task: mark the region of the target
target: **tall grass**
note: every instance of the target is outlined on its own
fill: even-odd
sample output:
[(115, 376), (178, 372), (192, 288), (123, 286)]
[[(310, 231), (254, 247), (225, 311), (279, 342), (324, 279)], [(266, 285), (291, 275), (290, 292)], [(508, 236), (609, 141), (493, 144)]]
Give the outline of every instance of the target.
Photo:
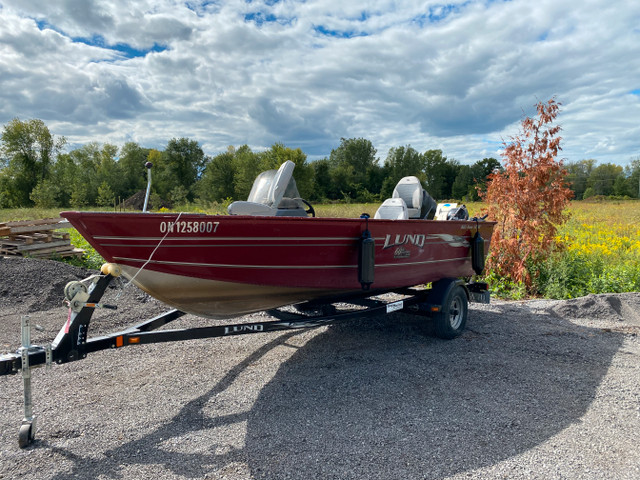
[(569, 211), (571, 216), (568, 222), (560, 228), (556, 239), (558, 247), (555, 253), (539, 265), (531, 265), (532, 270), (539, 274), (536, 284), (540, 295), (546, 297), (563, 299), (599, 293), (615, 293), (640, 291), (640, 201), (624, 201), (597, 203), (583, 202), (572, 202)]
[(31, 208), (0, 209), (0, 223), (12, 221), (28, 220), (32, 220), (50, 218), (60, 218), (59, 214), (62, 209), (49, 209), (32, 207), (34, 208)]

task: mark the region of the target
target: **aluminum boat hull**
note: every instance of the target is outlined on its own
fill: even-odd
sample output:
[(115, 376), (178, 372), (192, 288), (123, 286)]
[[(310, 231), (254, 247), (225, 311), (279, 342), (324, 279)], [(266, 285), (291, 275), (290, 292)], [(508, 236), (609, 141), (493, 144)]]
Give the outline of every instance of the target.
[(79, 212), (62, 212), (61, 216), (67, 219), (106, 261), (120, 265), (124, 276), (152, 296), (185, 312), (212, 318), (224, 318), (306, 301), (362, 291), (358, 276), (360, 238), (367, 227), (375, 241), (375, 272), (371, 290), (385, 291), (432, 282), (447, 277), (469, 277), (473, 275), (470, 245), (477, 230), (485, 240), (485, 253), (487, 253), (494, 223), (488, 222), (460, 221), (355, 219), (331, 218), (227, 216), (190, 214)]

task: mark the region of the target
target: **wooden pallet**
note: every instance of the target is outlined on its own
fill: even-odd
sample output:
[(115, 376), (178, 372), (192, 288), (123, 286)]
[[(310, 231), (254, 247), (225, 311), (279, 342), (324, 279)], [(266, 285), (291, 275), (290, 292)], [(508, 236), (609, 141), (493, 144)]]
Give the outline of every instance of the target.
[(70, 242), (70, 237), (68, 233), (58, 232), (56, 230), (70, 227), (70, 223), (64, 220), (56, 219), (44, 219), (40, 220), (34, 220), (0, 223), (0, 254), (7, 255), (20, 255), (40, 258), (63, 257), (81, 257), (84, 251), (73, 246)]

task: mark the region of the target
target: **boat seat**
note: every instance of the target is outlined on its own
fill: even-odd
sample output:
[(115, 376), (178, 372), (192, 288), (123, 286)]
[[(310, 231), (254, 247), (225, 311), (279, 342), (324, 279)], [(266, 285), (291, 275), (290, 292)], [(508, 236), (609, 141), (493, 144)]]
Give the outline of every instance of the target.
[[(228, 214), (233, 215), (276, 216), (307, 216), (306, 212), (301, 201), (297, 200), (299, 196), (292, 174), (296, 164), (291, 161), (285, 161), (278, 170), (270, 170), (263, 172), (256, 177), (247, 201), (235, 201), (228, 206)], [(286, 193), (288, 198), (284, 198)]]
[(375, 219), (405, 220), (409, 218), (407, 205), (402, 198), (390, 198), (385, 200), (375, 213), (374, 218)]
[(402, 178), (397, 184), (393, 191), (392, 198), (399, 198), (403, 199), (407, 206), (408, 210), (408, 218), (415, 219), (419, 219), (424, 218), (429, 219), (433, 219), (436, 209), (436, 204), (432, 197), (426, 192), (422, 186), (421, 182), (416, 176), (408, 176)]

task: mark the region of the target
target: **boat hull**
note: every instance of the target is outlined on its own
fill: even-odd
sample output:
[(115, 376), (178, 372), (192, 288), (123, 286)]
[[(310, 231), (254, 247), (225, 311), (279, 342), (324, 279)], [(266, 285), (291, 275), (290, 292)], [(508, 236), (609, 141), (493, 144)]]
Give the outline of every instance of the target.
[(135, 285), (155, 298), (182, 311), (207, 318), (228, 318), (301, 302), (342, 293), (334, 290), (328, 290), (262, 285), (212, 280), (158, 272), (144, 269), (136, 276), (139, 269), (122, 265), (123, 276), (132, 280)]
[(384, 291), (431, 282), (447, 277), (469, 277), (473, 275), (470, 244), (477, 229), (486, 240), (484, 252), (488, 252), (493, 223), (465, 221), (393, 220), (282, 217), (215, 216), (192, 214), (113, 213), (99, 212), (61, 212), (106, 261), (121, 265), (126, 278), (154, 297), (185, 312), (215, 318), (232, 316), (344, 293), (361, 291), (362, 287), (358, 279), (358, 263), (360, 239), (367, 227), (375, 241), (375, 273), (371, 289)]

